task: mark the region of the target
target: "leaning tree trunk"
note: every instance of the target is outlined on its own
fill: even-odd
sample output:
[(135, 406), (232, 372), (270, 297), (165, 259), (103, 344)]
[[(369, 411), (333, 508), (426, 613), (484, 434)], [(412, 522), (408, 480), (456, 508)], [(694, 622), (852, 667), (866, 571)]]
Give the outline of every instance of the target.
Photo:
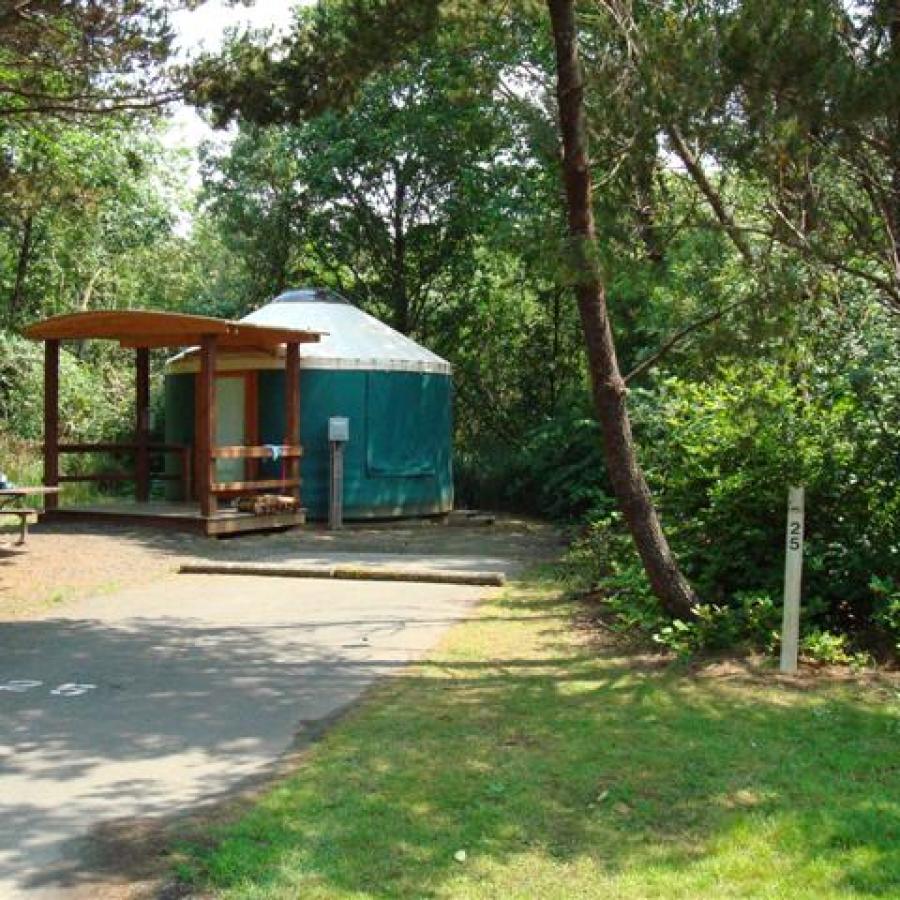
[[(900, 239), (900, 109), (894, 117), (890, 133), (891, 179), (891, 187), (887, 218), (891, 241), (896, 249)], [(900, 71), (900, 0), (894, 0), (889, 28), (890, 44), (890, 56), (896, 72)], [(894, 279), (900, 282), (900, 256), (895, 249), (894, 256)]]
[(617, 499), (655, 594), (670, 614), (689, 618), (697, 599), (690, 585), (681, 572), (664, 535), (643, 473), (639, 465), (626, 404), (626, 388), (619, 370), (615, 346), (609, 321), (604, 288), (598, 267), (586, 120), (583, 98), (583, 76), (578, 53), (574, 0), (547, 0), (556, 54), (557, 90), (569, 232), (571, 238), (578, 305), (584, 331), (596, 413), (602, 429), (606, 464)]

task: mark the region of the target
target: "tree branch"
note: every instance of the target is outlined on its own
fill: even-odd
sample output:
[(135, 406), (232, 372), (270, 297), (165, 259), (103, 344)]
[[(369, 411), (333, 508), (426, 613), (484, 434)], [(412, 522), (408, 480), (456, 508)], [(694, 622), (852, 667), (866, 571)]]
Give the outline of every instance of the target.
[(626, 384), (643, 373), (655, 364), (691, 334), (720, 319), (735, 309), (753, 299), (752, 295), (740, 299), (720, 309), (707, 314), (677, 330), (668, 338), (652, 353), (638, 364), (628, 373), (623, 377)]
[(24, 107), (8, 108), (0, 108), (0, 118), (23, 117), (54, 114), (64, 118), (84, 116), (103, 116), (118, 112), (155, 110), (181, 99), (182, 95), (181, 91), (174, 91), (168, 94), (142, 99), (134, 98), (121, 101), (116, 100), (100, 105), (87, 105), (71, 104), (64, 101), (32, 104)]
[(718, 192), (712, 184), (698, 158), (689, 147), (677, 125), (670, 123), (663, 126), (676, 153), (700, 191), (714, 212), (716, 217), (736, 248), (747, 263), (752, 265), (755, 261), (753, 251)]

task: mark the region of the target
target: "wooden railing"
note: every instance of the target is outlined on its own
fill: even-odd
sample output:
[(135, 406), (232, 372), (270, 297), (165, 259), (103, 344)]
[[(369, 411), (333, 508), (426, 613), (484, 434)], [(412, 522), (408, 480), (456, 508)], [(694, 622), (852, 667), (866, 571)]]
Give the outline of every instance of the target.
[(259, 445), (255, 446), (233, 445), (231, 446), (219, 446), (213, 449), (211, 456), (214, 459), (274, 459), (273, 446), (278, 448), (278, 458), (298, 458), (303, 456), (303, 448), (299, 446)]
[[(303, 456), (303, 448), (298, 445), (259, 445), (253, 446), (229, 445), (215, 447), (211, 453), (211, 460), (231, 459), (272, 460), (276, 455), (272, 448), (276, 446), (278, 459), (295, 460)], [(301, 487), (301, 480), (297, 475), (292, 477), (234, 481), (215, 481), (209, 486), (212, 494), (233, 494), (257, 491), (288, 490)], [(181, 461), (181, 471), (177, 473), (163, 473), (152, 476), (159, 481), (182, 481), (185, 499), (191, 497), (191, 465), (192, 447), (188, 445), (153, 443), (146, 445), (149, 452), (179, 454)], [(58, 452), (62, 454), (106, 453), (112, 455), (118, 455), (137, 452), (140, 446), (135, 442), (111, 443), (107, 442), (59, 444)], [(136, 475), (130, 472), (101, 472), (75, 475), (59, 475), (57, 480), (61, 483), (88, 482), (121, 482), (134, 480)]]
[[(167, 481), (181, 481), (183, 485), (184, 497), (189, 498), (191, 494), (191, 449), (190, 445), (156, 443), (150, 443), (146, 445), (147, 452), (166, 453), (174, 453), (180, 457), (180, 473), (161, 473), (153, 476), (156, 480)], [(106, 453), (112, 455), (118, 455), (138, 452), (140, 445), (136, 442), (113, 443), (109, 442), (95, 442), (91, 443), (74, 443), (58, 444), (58, 454)], [(118, 482), (135, 480), (138, 474), (127, 472), (102, 472), (73, 475), (59, 475), (57, 479), (60, 483), (95, 482)]]
[[(214, 447), (211, 453), (212, 460), (231, 459), (271, 460), (276, 458), (276, 447), (278, 459), (294, 460), (303, 456), (303, 448), (298, 445), (257, 445), (253, 446), (232, 445)], [(300, 487), (301, 481), (300, 477), (288, 477), (277, 479), (262, 479), (226, 482), (213, 481), (209, 489), (214, 495), (255, 491), (285, 490)]]

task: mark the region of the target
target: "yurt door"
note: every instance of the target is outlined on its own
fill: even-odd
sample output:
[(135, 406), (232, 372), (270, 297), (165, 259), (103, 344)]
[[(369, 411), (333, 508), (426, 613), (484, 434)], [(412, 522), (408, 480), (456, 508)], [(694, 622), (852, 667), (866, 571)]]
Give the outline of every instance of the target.
[[(242, 375), (236, 376), (225, 375), (217, 377), (216, 388), (216, 442), (218, 446), (243, 445), (247, 443), (246, 415), (245, 417), (247, 381)], [(220, 482), (230, 482), (243, 481), (245, 476), (244, 459), (221, 459), (216, 461), (216, 480)]]

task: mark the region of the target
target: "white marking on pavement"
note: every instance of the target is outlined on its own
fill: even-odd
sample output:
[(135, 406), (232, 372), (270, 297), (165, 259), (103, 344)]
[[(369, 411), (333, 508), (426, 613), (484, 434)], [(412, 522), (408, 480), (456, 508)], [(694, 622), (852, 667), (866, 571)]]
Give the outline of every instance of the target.
[(41, 686), (43, 683), (42, 681), (23, 679), (14, 679), (0, 684), (0, 691), (4, 691), (18, 693), (22, 693), (30, 689)]
[(72, 697), (79, 696), (86, 693), (90, 690), (95, 689), (96, 685), (92, 684), (72, 683), (65, 683), (50, 691), (51, 695), (66, 697)]

